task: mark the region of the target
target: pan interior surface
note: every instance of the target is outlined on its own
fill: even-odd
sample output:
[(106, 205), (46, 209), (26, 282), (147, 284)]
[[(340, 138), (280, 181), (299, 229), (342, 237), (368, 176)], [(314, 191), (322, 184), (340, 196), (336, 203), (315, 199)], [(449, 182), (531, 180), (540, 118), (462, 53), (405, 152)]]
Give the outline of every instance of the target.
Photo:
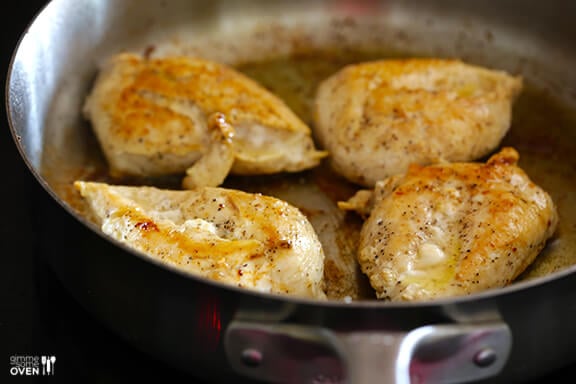
[[(86, 208), (71, 184), (77, 179), (177, 188), (179, 182), (171, 179), (115, 180), (109, 178), (105, 161), (89, 125), (81, 115), (82, 105), (100, 65), (112, 54), (128, 51), (155, 57), (174, 55), (198, 56), (228, 64), (257, 80), (282, 98), (306, 123), (313, 125), (311, 107), (316, 87), (323, 80), (347, 64), (390, 57), (450, 57), (524, 76), (526, 87), (515, 106), (512, 127), (501, 146), (514, 146), (520, 153), (520, 165), (535, 182), (551, 194), (560, 214), (559, 228), (554, 238), (527, 271), (518, 279), (519, 283), (574, 269), (576, 262), (576, 94), (576, 52), (570, 49), (570, 37), (576, 38), (576, 31), (566, 35), (566, 27), (535, 2), (522, 2), (525, 16), (518, 16), (511, 4), (491, 3), (489, 8), (478, 1), (463, 2), (357, 1), (238, 2), (234, 1), (108, 1), (97, 2), (58, 1), (50, 3), (29, 28), (15, 54), (11, 70), (8, 93), (11, 124), (21, 152), (33, 172), (62, 205), (80, 218), (87, 217)], [(277, 196), (301, 208), (314, 225), (325, 248), (327, 259), (325, 271), (329, 299), (373, 300), (373, 295), (359, 269), (341, 261), (353, 258), (361, 224), (360, 218), (338, 211), (336, 202), (349, 198), (359, 187), (343, 181), (325, 166), (298, 174), (257, 177), (229, 177), (224, 186)], [(532, 19), (546, 25), (546, 16), (551, 20), (546, 28), (532, 28)]]

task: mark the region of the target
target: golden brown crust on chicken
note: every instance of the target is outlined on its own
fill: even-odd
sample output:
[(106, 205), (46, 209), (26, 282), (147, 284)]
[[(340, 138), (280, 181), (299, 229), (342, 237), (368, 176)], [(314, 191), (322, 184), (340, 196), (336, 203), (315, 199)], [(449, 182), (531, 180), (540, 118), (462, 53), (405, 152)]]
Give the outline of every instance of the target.
[(124, 53), (111, 57), (102, 69), (84, 106), (84, 114), (91, 122), (108, 162), (113, 175), (153, 176), (183, 173), (208, 150), (211, 138), (206, 120), (215, 113), (222, 113), (235, 131), (234, 146), (237, 156), (231, 172), (242, 174), (263, 174), (300, 171), (317, 165), (326, 153), (315, 150), (309, 128), (280, 99), (251, 79), (230, 67), (203, 59), (183, 57), (148, 59), (132, 54)]
[(404, 60), (383, 60), (347, 66), (320, 84), (315, 101), (315, 133), (320, 143), (330, 154), (330, 161), (334, 169), (353, 182), (371, 187), (378, 181), (393, 175), (406, 172), (410, 164), (428, 165), (444, 161), (451, 162), (476, 160), (488, 154), (496, 148), (510, 127), (513, 101), (522, 89), (522, 79), (503, 72), (474, 66), (455, 60), (431, 59), (408, 59)]
[(285, 202), (273, 197), (220, 188), (202, 188), (185, 191), (166, 190), (149, 187), (114, 186), (102, 183), (76, 181), (75, 187), (87, 202), (103, 232), (130, 247), (152, 258), (186, 271), (224, 283), (268, 293), (285, 294), (320, 299), (325, 299), (323, 276), (324, 254), (320, 243), (310, 223), (299, 210)]
[(417, 301), (463, 295), (508, 285), (535, 259), (555, 230), (558, 220), (555, 204), (549, 194), (533, 183), (521, 168), (517, 166), (518, 154), (513, 148), (504, 148), (501, 152), (491, 157), (486, 164), (476, 163), (460, 163), (425, 166), (412, 165), (406, 174), (388, 183), (379, 183), (376, 188), (378, 198), (354, 200), (344, 208), (355, 208), (364, 213), (366, 208), (357, 202), (365, 201), (373, 205), (369, 218), (365, 221), (361, 233), (358, 257), (362, 269), (368, 276), (379, 298), (397, 301)]

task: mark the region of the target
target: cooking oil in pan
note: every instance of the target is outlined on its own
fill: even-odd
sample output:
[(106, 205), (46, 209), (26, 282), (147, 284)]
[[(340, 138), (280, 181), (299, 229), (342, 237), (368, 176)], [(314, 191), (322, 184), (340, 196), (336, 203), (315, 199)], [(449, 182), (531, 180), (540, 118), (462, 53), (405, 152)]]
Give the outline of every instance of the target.
[[(525, 79), (525, 88), (515, 105), (512, 127), (500, 146), (514, 146), (520, 153), (519, 165), (524, 169), (534, 182), (549, 192), (557, 205), (560, 217), (559, 227), (556, 234), (532, 265), (518, 280), (527, 279), (543, 276), (576, 264), (576, 150), (576, 111), (563, 104), (550, 93), (539, 89), (530, 84), (529, 79)], [(381, 58), (402, 57), (402, 53), (362, 52), (344, 52), (337, 53), (327, 52), (308, 54), (269, 61), (245, 64), (238, 69), (255, 79), (285, 100), (290, 107), (306, 122), (313, 127), (312, 104), (316, 88), (321, 81), (348, 64)], [(341, 198), (352, 192), (349, 185), (337, 194)], [(332, 183), (332, 188), (341, 188), (346, 183)]]
[[(525, 88), (515, 105), (512, 128), (501, 144), (515, 147), (520, 153), (520, 165), (536, 183), (549, 192), (557, 205), (560, 216), (558, 231), (533, 264), (518, 280), (529, 279), (549, 274), (576, 264), (576, 155), (576, 112), (547, 92), (531, 86), (529, 80), (525, 78)], [(355, 252), (362, 222), (355, 214), (341, 212), (335, 202), (348, 199), (359, 187), (351, 184), (332, 172), (328, 165), (324, 164), (315, 169), (296, 174), (250, 177), (230, 176), (223, 186), (272, 195), (286, 200), (298, 207), (306, 214), (317, 231), (326, 253), (325, 275), (327, 295), (332, 299), (373, 299), (374, 295), (355, 261)], [(316, 88), (320, 82), (348, 64), (387, 57), (402, 57), (400, 53), (381, 52), (326, 51), (310, 52), (263, 62), (244, 63), (236, 68), (256, 80), (283, 99), (306, 123), (313, 127), (312, 106)], [(87, 163), (61, 173), (62, 167), (51, 169), (49, 161), (45, 162), (44, 177), (59, 195), (81, 214), (86, 215), (85, 206), (72, 187), (72, 182), (77, 179), (103, 181), (115, 184), (143, 184), (169, 188), (180, 188), (180, 177), (158, 180), (114, 180), (109, 178), (104, 160), (93, 135), (88, 133), (86, 148), (93, 148)]]

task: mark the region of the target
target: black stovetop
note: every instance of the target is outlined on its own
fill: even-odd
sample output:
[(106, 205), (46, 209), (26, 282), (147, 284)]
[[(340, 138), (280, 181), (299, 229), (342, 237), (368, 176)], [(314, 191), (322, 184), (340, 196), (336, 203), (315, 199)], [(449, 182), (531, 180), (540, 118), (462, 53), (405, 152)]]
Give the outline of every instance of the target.
[[(0, 124), (0, 153), (2, 157), (2, 187), (0, 275), (0, 382), (28, 383), (24, 376), (10, 376), (10, 356), (56, 356), (53, 377), (41, 376), (38, 381), (74, 379), (84, 383), (112, 383), (130, 380), (162, 378), (166, 382), (200, 383), (201, 382), (139, 351), (135, 350), (93, 318), (68, 294), (42, 259), (35, 240), (34, 225), (35, 218), (30, 203), (40, 204), (49, 198), (27, 169), (18, 152), (10, 134), (6, 117), (2, 116)], [(35, 13), (45, 4), (45, 0), (22, 0), (5, 4), (2, 40), (2, 75), (6, 74), (11, 53), (24, 29)], [(540, 379), (538, 383), (557, 383), (574, 381), (560, 378), (566, 374), (569, 379), (576, 370), (576, 365)]]

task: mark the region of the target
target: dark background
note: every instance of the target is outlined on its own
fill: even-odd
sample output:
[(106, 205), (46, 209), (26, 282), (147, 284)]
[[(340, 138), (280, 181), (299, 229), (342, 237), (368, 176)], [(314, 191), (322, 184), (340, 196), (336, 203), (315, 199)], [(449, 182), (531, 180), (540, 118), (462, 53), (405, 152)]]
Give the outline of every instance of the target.
[[(161, 379), (171, 383), (187, 382), (192, 384), (201, 382), (159, 362), (127, 345), (90, 316), (68, 295), (42, 259), (38, 251), (37, 237), (34, 229), (46, 224), (35, 222), (34, 205), (51, 203), (50, 198), (29, 171), (19, 154), (9, 130), (3, 99), (0, 126), (0, 152), (2, 168), (0, 226), (0, 383), (30, 383), (32, 379), (21, 376), (13, 377), (9, 374), (11, 355), (56, 355), (55, 375), (38, 377), (36, 381), (41, 382), (49, 381), (58, 382), (68, 379), (83, 383), (120, 383), (144, 379)], [(11, 56), (21, 35), (33, 17), (45, 4), (47, 0), (22, 0), (14, 2), (2, 2), (1, 64), (0, 69), (3, 89)], [(55, 222), (49, 225), (59, 225)]]
[[(201, 383), (196, 379), (177, 371), (130, 347), (85, 312), (66, 292), (43, 261), (39, 253), (34, 229), (48, 224), (35, 222), (33, 205), (48, 203), (48, 196), (36, 181), (23, 162), (12, 139), (3, 107), (0, 123), (0, 143), (2, 191), (0, 219), (0, 383), (22, 383), (32, 381), (22, 377), (9, 376), (10, 355), (55, 355), (57, 358), (54, 377), (39, 377), (38, 381), (61, 381), (65, 379), (74, 379), (84, 383), (112, 383), (148, 379), (152, 380), (161, 379), (171, 383)], [(16, 2), (2, 2), (2, 60), (0, 68), (3, 86), (11, 55), (27, 25), (40, 8), (45, 4), (44, 0), (21, 0)], [(554, 373), (533, 383), (573, 383), (576, 365)]]

